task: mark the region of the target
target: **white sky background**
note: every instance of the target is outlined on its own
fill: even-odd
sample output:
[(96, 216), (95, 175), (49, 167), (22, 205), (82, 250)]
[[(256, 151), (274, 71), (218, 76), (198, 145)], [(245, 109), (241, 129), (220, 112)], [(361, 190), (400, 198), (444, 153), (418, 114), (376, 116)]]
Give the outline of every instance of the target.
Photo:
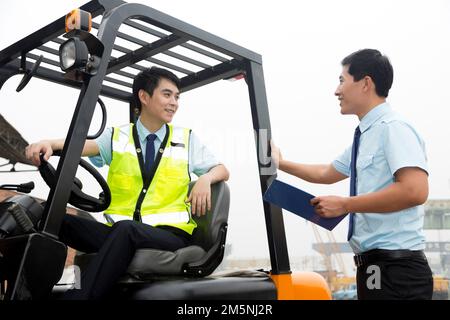
[[(342, 116), (334, 93), (341, 69), (340, 60), (351, 52), (364, 48), (376, 48), (389, 56), (394, 68), (394, 83), (388, 100), (395, 109), (410, 119), (426, 141), (430, 174), (430, 199), (449, 198), (450, 188), (450, 131), (449, 127), (450, 75), (450, 2), (442, 0), (414, 1), (342, 1), (325, 0), (317, 1), (212, 1), (154, 0), (141, 2), (258, 53), (262, 55), (273, 135), (285, 158), (308, 163), (329, 163), (351, 143), (353, 131), (358, 122), (355, 116)], [(259, 183), (247, 88), (243, 80), (234, 82), (223, 81), (183, 94), (174, 124), (191, 127), (230, 169), (231, 177), (229, 182), (232, 200), (230, 211), (228, 242), (232, 244), (232, 257), (263, 258), (269, 256)], [(78, 96), (77, 91), (35, 79), (19, 94), (14, 91), (21, 77), (17, 75), (6, 83), (0, 93), (0, 113), (19, 130), (27, 141), (32, 142), (40, 139), (65, 137)], [(87, 1), (2, 1), (0, 3), (0, 50), (58, 18)], [(312, 254), (311, 243), (316, 242), (310, 224), (286, 211), (284, 215), (289, 252), (292, 258)], [(279, 178), (316, 195), (334, 194), (348, 195), (348, 180), (332, 186), (313, 185), (280, 172)], [(38, 187), (31, 194), (46, 198), (48, 189), (37, 173), (0, 174), (1, 183), (23, 182), (34, 180)], [(128, 106), (105, 98), (108, 110), (108, 126), (127, 123)], [(348, 222), (344, 221), (333, 231), (337, 241), (345, 241)], [(94, 193), (98, 190), (86, 180), (86, 188)], [(97, 113), (91, 126), (97, 128), (100, 119)]]

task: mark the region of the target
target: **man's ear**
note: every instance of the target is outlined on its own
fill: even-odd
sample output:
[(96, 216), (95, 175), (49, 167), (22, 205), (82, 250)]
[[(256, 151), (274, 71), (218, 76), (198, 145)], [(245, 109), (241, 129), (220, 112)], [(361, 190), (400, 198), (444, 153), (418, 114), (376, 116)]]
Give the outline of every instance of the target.
[(141, 105), (147, 104), (146, 102), (148, 98), (149, 94), (145, 91), (146, 90), (140, 89), (138, 93), (139, 98)]
[(363, 83), (363, 90), (366, 92), (371, 90), (372, 88), (375, 92), (375, 85), (371, 77), (370, 76), (366, 76), (362, 79)]

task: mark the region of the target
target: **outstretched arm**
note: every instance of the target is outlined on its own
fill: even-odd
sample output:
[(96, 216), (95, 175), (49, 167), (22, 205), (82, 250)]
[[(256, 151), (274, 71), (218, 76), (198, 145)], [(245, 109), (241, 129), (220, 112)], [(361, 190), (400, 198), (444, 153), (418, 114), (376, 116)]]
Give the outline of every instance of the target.
[(274, 142), (271, 142), (272, 155), (272, 159), (277, 167), (281, 170), (285, 172), (295, 176), (303, 180), (314, 183), (325, 184), (331, 184), (345, 179), (348, 177), (341, 173), (336, 170), (332, 164), (303, 164), (297, 163), (283, 159), (279, 148), (275, 146)]
[[(27, 159), (31, 160), (34, 165), (39, 166), (40, 164), (40, 154), (43, 153), (44, 155), (44, 159), (48, 161), (53, 152), (58, 150), (62, 150), (64, 146), (64, 139), (56, 139), (54, 140), (44, 140), (31, 144), (25, 148), (25, 154)], [(86, 140), (82, 153), (82, 156), (94, 156), (99, 154), (99, 149), (97, 143), (93, 140)]]

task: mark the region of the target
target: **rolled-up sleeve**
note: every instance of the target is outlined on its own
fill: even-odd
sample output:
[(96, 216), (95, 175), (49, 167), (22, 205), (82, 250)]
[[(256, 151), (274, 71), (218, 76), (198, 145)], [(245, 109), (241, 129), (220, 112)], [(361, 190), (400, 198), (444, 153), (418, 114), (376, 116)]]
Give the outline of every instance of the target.
[(383, 131), (383, 146), (385, 155), (392, 175), (393, 175), (400, 169), (406, 167), (418, 167), (428, 173), (428, 170), (425, 145), (423, 141), (414, 129), (408, 124), (402, 121), (393, 121), (386, 124), (386, 128)]
[(105, 164), (110, 165), (112, 158), (112, 145), (111, 147), (112, 139), (112, 128), (108, 128), (94, 141), (97, 143), (99, 150), (99, 155), (90, 157), (89, 156), (89, 160), (97, 167), (101, 167), (105, 165)]
[(332, 164), (337, 171), (347, 176), (350, 176), (350, 169), (351, 155), (351, 151), (352, 147), (351, 146), (348, 148), (339, 156), (332, 162)]
[(192, 131), (191, 133), (190, 145), (189, 152), (189, 171), (195, 174), (195, 175), (200, 176), (208, 172), (212, 168), (220, 164), (216, 157), (214, 155), (199, 139)]

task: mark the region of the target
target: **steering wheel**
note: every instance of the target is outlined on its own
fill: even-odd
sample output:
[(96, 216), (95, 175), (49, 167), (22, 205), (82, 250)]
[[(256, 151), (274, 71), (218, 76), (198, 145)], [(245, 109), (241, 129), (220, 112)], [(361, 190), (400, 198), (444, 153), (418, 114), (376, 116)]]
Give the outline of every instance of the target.
[[(101, 174), (90, 164), (81, 158), (79, 165), (91, 174), (99, 184), (102, 190), (98, 198), (93, 197), (83, 192), (82, 189), (83, 185), (79, 179), (75, 177), (72, 185), (70, 197), (68, 202), (79, 209), (90, 212), (100, 212), (105, 210), (109, 207), (111, 200), (111, 193), (108, 185)], [(56, 183), (56, 171), (52, 165), (44, 159), (43, 154), (40, 157), (41, 164), (38, 169), (42, 177), (50, 188), (54, 187)], [(58, 151), (52, 155), (60, 156), (62, 154)]]

